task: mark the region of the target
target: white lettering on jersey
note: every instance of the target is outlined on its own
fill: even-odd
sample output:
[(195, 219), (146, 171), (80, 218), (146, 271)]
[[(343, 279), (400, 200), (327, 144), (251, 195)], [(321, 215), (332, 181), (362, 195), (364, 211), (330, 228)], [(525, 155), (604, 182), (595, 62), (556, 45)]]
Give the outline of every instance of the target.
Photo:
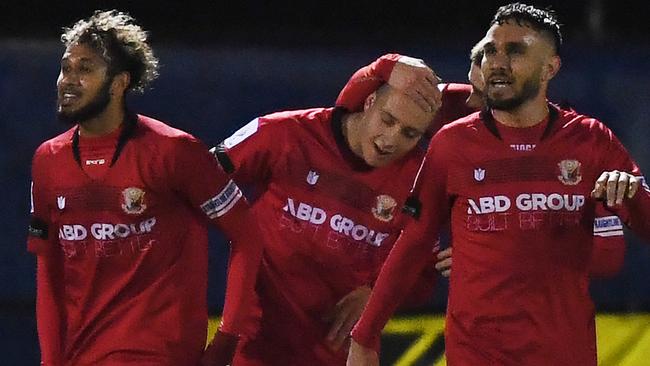
[(105, 159), (96, 159), (94, 160), (87, 160), (85, 161), (86, 165), (101, 165), (105, 164)]
[(511, 144), (510, 146), (513, 150), (518, 151), (531, 151), (535, 149), (536, 145), (537, 144)]
[(585, 199), (584, 195), (572, 195), (555, 193), (548, 195), (541, 193), (524, 194), (519, 195), (516, 200), (516, 205), (519, 210), (524, 211), (550, 210), (557, 211), (561, 210), (570, 211), (579, 211), (585, 203)]
[[(137, 224), (128, 224), (120, 223), (116, 224), (106, 223), (95, 223), (90, 225), (90, 232), (93, 237), (98, 240), (111, 240), (121, 238), (126, 238), (132, 235), (142, 234), (151, 232), (156, 223), (156, 218), (152, 217)], [(63, 224), (59, 230), (59, 238), (63, 240), (72, 241), (78, 241), (85, 240), (88, 236), (88, 229), (82, 225), (78, 224)]]
[(235, 146), (243, 141), (252, 135), (258, 130), (259, 124), (259, 118), (255, 118), (237, 131), (233, 135), (228, 138), (224, 140), (224, 146), (229, 149)]
[(200, 207), (210, 219), (214, 219), (224, 215), (235, 205), (242, 196), (242, 192), (241, 191), (234, 181), (230, 180), (226, 186), (215, 196), (203, 203)]
[[(356, 241), (364, 241), (369, 244), (378, 247), (390, 234), (378, 232), (363, 225), (355, 223), (354, 221), (340, 214), (334, 214), (329, 221), (329, 226), (334, 232), (342, 234), (351, 238)], [(287, 204), (283, 207), (283, 211), (300, 220), (316, 225), (322, 225), (327, 219), (328, 215), (323, 209), (301, 202), (296, 202), (291, 198), (287, 198)]]
[[(584, 195), (574, 195), (554, 193), (550, 194), (538, 193), (523, 193), (516, 196), (515, 203), (516, 208), (523, 212), (532, 211), (562, 211), (562, 210), (571, 212), (578, 211), (585, 205), (585, 199)], [(468, 199), (468, 205), (467, 214), (480, 214), (499, 213), (508, 211), (511, 207), (511, 199), (503, 195), (480, 197), (478, 200)]]
[(511, 208), (511, 203), (510, 199), (507, 196), (500, 195), (492, 197), (482, 197), (478, 199), (478, 204), (471, 199), (468, 199), (469, 206), (468, 209), (468, 214), (474, 213), (479, 214), (504, 212)]
[(319, 225), (325, 222), (327, 216), (324, 210), (317, 207), (313, 207), (305, 203), (299, 203), (297, 209), (292, 198), (287, 198), (287, 204), (283, 208), (284, 211), (289, 213), (293, 216), (303, 221), (306, 221), (315, 224)]

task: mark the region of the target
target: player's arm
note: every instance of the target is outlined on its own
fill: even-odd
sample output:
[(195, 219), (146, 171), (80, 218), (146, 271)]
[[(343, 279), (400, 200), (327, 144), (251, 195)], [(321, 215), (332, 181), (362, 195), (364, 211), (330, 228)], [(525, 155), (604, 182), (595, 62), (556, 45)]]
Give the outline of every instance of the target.
[(185, 138), (178, 141), (173, 153), (172, 177), (175, 187), (189, 202), (194, 207), (201, 212), (226, 235), (231, 242), (231, 252), (227, 278), (226, 295), (220, 331), (235, 338), (245, 331), (254, 292), (255, 284), (263, 248), (262, 237), (254, 214), (236, 183), (223, 171), (206, 146), (192, 138)]
[(44, 196), (43, 165), (38, 157), (35, 157), (32, 169), (31, 214), (28, 238), (28, 250), (37, 256), (36, 293), (36, 308), (37, 330), (41, 354), (41, 364), (45, 366), (63, 365), (63, 336), (65, 332), (65, 312), (63, 302), (63, 261), (62, 254), (58, 247), (58, 239), (56, 227), (49, 219), (49, 214)]
[(352, 332), (353, 340), (348, 360), (350, 366), (359, 358), (373, 357), (373, 350), (378, 349), (381, 331), (393, 313), (413, 286), (433, 255), (434, 247), (432, 242), (423, 238), (437, 237), (448, 213), (447, 206), (448, 202), (446, 192), (446, 163), (445, 154), (439, 148), (435, 136), (417, 178), (413, 192), (406, 205), (405, 212), (412, 216), (390, 253), (382, 268), (365, 310)]
[(379, 88), (382, 84), (387, 83), (396, 89), (406, 94), (423, 109), (428, 112), (438, 109), (441, 103), (441, 93), (437, 86), (440, 81), (439, 77), (425, 64), (423, 60), (397, 54), (386, 54), (370, 64), (358, 70), (353, 75), (341, 91), (335, 105), (344, 107), (350, 111), (361, 111), (367, 97)]
[(650, 225), (646, 225), (650, 220), (650, 189), (638, 166), (631, 158), (629, 154), (620, 142), (609, 129), (602, 127), (600, 133), (605, 136), (605, 146), (601, 151), (603, 172), (596, 180), (591, 196), (602, 201), (605, 208), (617, 214), (623, 221), (625, 225), (650, 242)]
[(591, 261), (589, 270), (591, 276), (597, 278), (603, 278), (612, 277), (619, 273), (623, 265), (625, 253), (625, 243), (622, 220), (606, 210), (600, 204), (596, 208), (596, 215), (593, 232), (594, 236), (594, 243)]

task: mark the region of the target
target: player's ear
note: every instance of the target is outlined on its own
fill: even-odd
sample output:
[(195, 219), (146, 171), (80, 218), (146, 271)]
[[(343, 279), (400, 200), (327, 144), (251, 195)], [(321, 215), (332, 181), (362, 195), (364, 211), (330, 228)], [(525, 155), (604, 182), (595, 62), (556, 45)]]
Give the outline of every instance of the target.
[(376, 92), (371, 93), (366, 99), (364, 103), (364, 111), (368, 110), (375, 102), (377, 97)]
[(128, 88), (130, 83), (130, 74), (127, 72), (120, 72), (114, 76), (111, 84), (110, 91), (112, 95), (123, 95)]
[(543, 81), (550, 81), (559, 71), (561, 67), (561, 59), (558, 55), (554, 55), (547, 58), (543, 71), (541, 76)]

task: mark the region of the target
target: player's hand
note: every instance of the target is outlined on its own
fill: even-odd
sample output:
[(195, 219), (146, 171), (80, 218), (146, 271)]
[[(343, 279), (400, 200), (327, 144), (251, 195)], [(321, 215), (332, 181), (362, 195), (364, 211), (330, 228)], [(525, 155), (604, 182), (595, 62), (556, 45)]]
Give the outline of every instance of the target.
[(367, 348), (359, 344), (352, 339), (347, 359), (346, 366), (379, 366), (379, 358), (377, 352), (371, 348)]
[(218, 330), (210, 344), (205, 351), (200, 361), (199, 366), (226, 366), (231, 364), (239, 340), (239, 336), (224, 333)]
[(441, 79), (436, 75), (434, 71), (425, 64), (423, 60), (405, 56), (401, 56), (395, 65), (388, 80), (388, 84), (392, 87), (405, 94), (426, 112), (430, 113), (437, 110), (441, 104), (442, 94), (437, 86)]
[(451, 272), (452, 260), (452, 247), (450, 247), (437, 253), (437, 261), (435, 265), (436, 270), (444, 277), (449, 277)]
[(371, 293), (371, 288), (368, 286), (361, 286), (351, 292), (338, 301), (332, 310), (323, 317), (324, 321), (331, 322), (330, 330), (327, 336), (327, 340), (333, 350), (338, 350), (345, 342), (349, 337), (350, 332), (360, 317)]
[(620, 206), (623, 202), (624, 198), (630, 199), (634, 197), (641, 183), (639, 179), (628, 173), (615, 170), (613, 171), (604, 171), (597, 180), (591, 194), (593, 198), (606, 201), (608, 207)]

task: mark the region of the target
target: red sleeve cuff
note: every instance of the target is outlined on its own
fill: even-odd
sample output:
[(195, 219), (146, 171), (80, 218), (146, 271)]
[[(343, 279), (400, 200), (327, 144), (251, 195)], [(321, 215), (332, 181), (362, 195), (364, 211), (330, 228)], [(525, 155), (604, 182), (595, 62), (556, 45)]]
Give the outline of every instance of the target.
[(375, 332), (369, 331), (362, 326), (358, 323), (352, 330), (351, 335), (355, 342), (359, 344), (364, 347), (374, 349), (379, 354), (381, 339), (381, 332)]

